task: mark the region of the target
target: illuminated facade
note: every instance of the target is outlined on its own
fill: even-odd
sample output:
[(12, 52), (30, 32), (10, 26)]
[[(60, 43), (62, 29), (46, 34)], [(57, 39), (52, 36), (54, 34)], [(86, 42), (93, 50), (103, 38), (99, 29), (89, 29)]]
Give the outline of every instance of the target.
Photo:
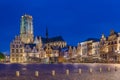
[(79, 46), (81, 45), (81, 48), (79, 48), (79, 54), (81, 54), (83, 56), (88, 56), (95, 55), (99, 54), (99, 49), (100, 51), (99, 44), (99, 40), (97, 39), (89, 39), (85, 41), (80, 43)]
[(22, 42), (20, 37), (18, 36), (16, 36), (14, 40), (11, 42), (10, 47), (10, 62), (13, 63), (17, 63), (15, 62), (20, 63), (22, 63), (27, 61), (26, 56), (27, 55), (23, 52), (25, 51), (24, 47), (24, 43)]
[(100, 51), (100, 46), (99, 42), (93, 42), (92, 45), (92, 55), (94, 55), (101, 56), (99, 55)]
[(82, 44), (78, 43), (76, 52), (78, 56), (79, 56), (83, 55), (81, 53), (81, 45)]
[(103, 36), (105, 35), (103, 34), (100, 40), (100, 54), (102, 58), (108, 61), (120, 61), (120, 33), (118, 33), (113, 30), (111, 30), (110, 33), (111, 34), (107, 37)]
[(35, 44), (36, 43), (29, 44), (23, 43), (20, 37), (21, 36), (16, 36), (14, 40), (11, 42), (10, 47), (10, 54), (11, 52), (10, 57), (10, 62), (13, 63), (18, 63), (33, 62), (37, 62), (35, 61), (39, 62), (41, 58), (42, 59), (44, 57), (45, 51), (41, 48), (43, 47), (38, 46), (42, 44), (39, 43)]
[(81, 56), (87, 56), (87, 51), (88, 53), (87, 48), (87, 42), (83, 42), (79, 43), (81, 44), (81, 51), (80, 52)]

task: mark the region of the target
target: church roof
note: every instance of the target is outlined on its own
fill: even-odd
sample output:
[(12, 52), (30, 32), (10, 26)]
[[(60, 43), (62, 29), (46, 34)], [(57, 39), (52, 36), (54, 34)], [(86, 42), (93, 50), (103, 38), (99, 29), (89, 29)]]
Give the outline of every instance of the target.
[(63, 36), (55, 36), (57, 37), (50, 38), (48, 39), (48, 43), (51, 42), (64, 41), (62, 37)]
[(46, 43), (46, 38), (42, 38), (44, 37), (41, 38), (43, 43)]
[(47, 43), (54, 42), (63, 41), (65, 40), (61, 37), (63, 36), (58, 36), (50, 38), (46, 39), (48, 38), (42, 38), (44, 37), (41, 38), (43, 43)]
[(84, 41), (91, 41), (92, 40), (94, 42), (101, 41), (99, 39), (95, 38), (89, 38)]

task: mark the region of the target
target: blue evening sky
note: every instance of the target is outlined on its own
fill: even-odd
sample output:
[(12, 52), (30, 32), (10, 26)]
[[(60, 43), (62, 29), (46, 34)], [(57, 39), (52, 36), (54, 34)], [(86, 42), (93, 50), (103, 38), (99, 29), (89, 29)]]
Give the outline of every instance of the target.
[(102, 33), (105, 33), (105, 35), (109, 35), (109, 31), (112, 29), (113, 29), (118, 32), (120, 32), (120, 1), (118, 0), (0, 0), (0, 45), (0, 51), (5, 52), (9, 52), (9, 50), (10, 42), (14, 39), (15, 35), (19, 35), (20, 29), (20, 20), (21, 16), (25, 14), (29, 14), (33, 16), (34, 30), (34, 34), (36, 35), (45, 36), (45, 32), (46, 26), (47, 24), (49, 32), (49, 37), (59, 36), (60, 35), (71, 45), (77, 45), (77, 43), (83, 41), (88, 38), (100, 38)]

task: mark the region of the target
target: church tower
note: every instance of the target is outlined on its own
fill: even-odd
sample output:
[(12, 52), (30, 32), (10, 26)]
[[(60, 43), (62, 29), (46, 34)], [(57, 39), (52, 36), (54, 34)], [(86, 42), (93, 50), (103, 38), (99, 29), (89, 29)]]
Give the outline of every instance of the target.
[(33, 31), (33, 23), (32, 19), (33, 21), (32, 16), (28, 15), (25, 15), (21, 17), (21, 22), (20, 31), (20, 35), (22, 42), (27, 43), (33, 43), (33, 36), (34, 38)]

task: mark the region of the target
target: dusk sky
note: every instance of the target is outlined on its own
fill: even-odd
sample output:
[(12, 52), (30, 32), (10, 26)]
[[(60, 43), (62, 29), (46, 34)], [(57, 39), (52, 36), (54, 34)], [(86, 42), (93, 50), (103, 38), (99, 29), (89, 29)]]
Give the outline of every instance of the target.
[(118, 0), (0, 0), (0, 46), (0, 51), (3, 52), (9, 52), (9, 50), (10, 42), (14, 39), (15, 35), (19, 35), (20, 31), (20, 19), (22, 15), (27, 14), (32, 15), (33, 17), (34, 33), (35, 37), (37, 35), (44, 37), (45, 37), (45, 35), (46, 25), (47, 25), (49, 33), (49, 37), (59, 36), (59, 35), (63, 36), (64, 40), (70, 45), (77, 45), (77, 43), (83, 41), (88, 38), (100, 38), (102, 33), (103, 33), (107, 36), (108, 36), (111, 29), (113, 29), (117, 32), (120, 32), (120, 1)]

